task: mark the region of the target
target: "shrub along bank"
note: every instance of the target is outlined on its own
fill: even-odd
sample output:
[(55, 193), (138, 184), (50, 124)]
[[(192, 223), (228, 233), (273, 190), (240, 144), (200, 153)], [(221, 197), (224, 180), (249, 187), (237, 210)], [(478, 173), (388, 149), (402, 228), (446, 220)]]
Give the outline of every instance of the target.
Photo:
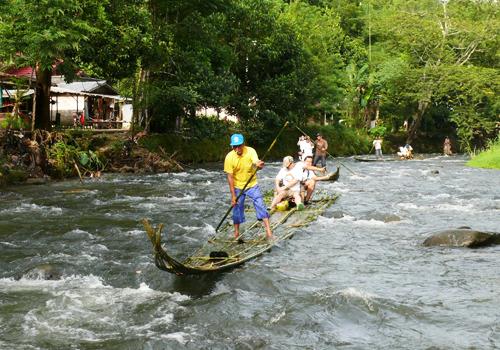
[[(238, 132), (244, 135), (246, 144), (256, 149), (260, 157), (264, 155), (279, 131), (279, 126), (273, 129), (273, 134), (265, 130), (254, 128), (241, 129), (234, 127), (225, 129), (214, 137), (204, 138), (193, 136), (189, 133), (177, 134), (154, 134), (141, 139), (140, 144), (149, 150), (156, 153), (164, 151), (174, 155), (176, 160), (182, 163), (198, 163), (223, 161), (225, 156), (231, 149), (229, 145), (230, 134)], [(334, 156), (344, 156), (369, 152), (371, 147), (372, 137), (355, 130), (341, 126), (311, 126), (309, 127), (301, 127), (301, 131), (295, 127), (287, 127), (280, 136), (274, 146), (267, 155), (266, 160), (280, 160), (286, 155), (296, 156), (298, 149), (297, 142), (303, 131), (314, 141), (318, 132), (322, 134), (329, 144), (328, 152)]]
[[(66, 178), (92, 176), (99, 176), (101, 172), (166, 172), (183, 170), (183, 164), (195, 164), (223, 161), (226, 154), (230, 151), (229, 138), (232, 133), (242, 133), (246, 139), (246, 144), (255, 148), (262, 158), (283, 125), (261, 125), (245, 126), (208, 118), (202, 120), (194, 120), (178, 133), (144, 135), (140, 137), (129, 132), (110, 134), (97, 132), (93, 130), (69, 130), (62, 132), (35, 132), (35, 135), (10, 132), (1, 134), (0, 161), (0, 184), (23, 182), (30, 179)], [(339, 125), (328, 126), (310, 125), (298, 127), (289, 125), (283, 131), (274, 146), (266, 156), (267, 161), (280, 160), (286, 155), (297, 156), (298, 149), (297, 142), (299, 137), (304, 134), (315, 140), (318, 132), (329, 142), (329, 153), (333, 156), (344, 156), (369, 153), (372, 148), (373, 135), (369, 135), (363, 130), (358, 130)], [(394, 153), (398, 145), (399, 139), (388, 136), (384, 139), (383, 149), (386, 154)]]
[(471, 160), (467, 164), (468, 166), (480, 168), (500, 169), (500, 137), (497, 140), (489, 145), (488, 149), (478, 154), (473, 156)]

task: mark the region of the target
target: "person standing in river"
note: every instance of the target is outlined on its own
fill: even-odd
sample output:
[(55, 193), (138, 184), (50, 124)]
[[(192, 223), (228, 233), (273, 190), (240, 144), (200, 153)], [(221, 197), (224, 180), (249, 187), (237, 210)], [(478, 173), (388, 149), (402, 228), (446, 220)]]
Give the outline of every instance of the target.
[(261, 191), (257, 183), (256, 172), (264, 167), (264, 162), (259, 159), (255, 149), (244, 144), (244, 138), (242, 134), (233, 134), (230, 139), (230, 143), (232, 150), (226, 155), (224, 163), (224, 171), (227, 175), (227, 183), (228, 181), (231, 197), (231, 203), (233, 210), (234, 237), (238, 240), (240, 224), (245, 222), (244, 207), (245, 198), (248, 196), (252, 201), (256, 212), (256, 216), (258, 220), (262, 220), (266, 231), (266, 235), (268, 239), (272, 239), (272, 232), (270, 228), (269, 218), (269, 214), (265, 205)]
[(313, 163), (314, 166), (317, 166), (318, 163), (321, 163), (322, 168), (326, 167), (326, 157), (327, 153), (328, 145), (327, 141), (324, 139), (320, 133), (317, 134), (316, 146), (316, 150)]
[(373, 141), (373, 145), (375, 149), (375, 153), (377, 158), (382, 158), (382, 139), (379, 137), (378, 137)]
[(448, 156), (452, 155), (451, 146), (451, 142), (448, 136), (447, 136), (444, 141), (443, 147), (443, 151), (444, 155)]

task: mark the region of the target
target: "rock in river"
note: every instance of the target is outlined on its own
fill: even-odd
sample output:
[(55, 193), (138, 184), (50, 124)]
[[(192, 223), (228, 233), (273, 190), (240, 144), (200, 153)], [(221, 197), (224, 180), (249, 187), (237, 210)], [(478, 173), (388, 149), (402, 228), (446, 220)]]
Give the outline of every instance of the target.
[(469, 228), (465, 228), (452, 229), (435, 232), (423, 242), (423, 246), (435, 246), (458, 247), (466, 247), (471, 248), (488, 246), (498, 244), (500, 244), (500, 233), (479, 231)]

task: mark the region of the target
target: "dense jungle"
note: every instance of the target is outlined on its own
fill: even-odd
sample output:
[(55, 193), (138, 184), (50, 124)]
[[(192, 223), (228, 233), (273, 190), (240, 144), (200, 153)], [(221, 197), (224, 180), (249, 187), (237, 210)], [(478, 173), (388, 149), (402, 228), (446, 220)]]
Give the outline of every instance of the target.
[[(497, 137), (500, 123), (498, 97), (498, 59), (499, 39), (498, 2), (455, 0), (393, 1), (369, 0), (363, 1), (335, 0), (287, 1), (278, 0), (150, 1), (97, 0), (41, 1), (12, 0), (0, 3), (0, 75), (3, 83), (10, 79), (3, 73), (12, 67), (34, 66), (36, 73), (28, 82), (22, 79), (9, 81), (21, 90), (33, 89), (35, 98), (20, 97), (18, 103), (35, 117), (25, 123), (16, 108), (0, 122), (4, 130), (20, 129), (30, 133), (26, 137), (35, 142), (35, 130), (51, 131), (54, 126), (50, 119), (50, 77), (57, 72), (71, 82), (83, 74), (105, 79), (133, 101), (132, 133), (122, 137), (94, 136), (88, 131), (86, 140), (79, 143), (70, 130), (56, 135), (42, 145), (51, 165), (60, 153), (74, 153), (65, 165), (67, 175), (78, 176), (73, 161), (94, 171), (126, 152), (106, 152), (95, 146), (111, 138), (107, 148), (121, 149), (137, 133), (144, 130), (148, 133), (139, 143), (159, 157), (186, 163), (221, 160), (228, 148), (226, 141), (231, 132), (243, 132), (252, 146), (262, 153), (286, 120), (291, 126), (272, 155), (276, 158), (296, 150), (297, 126), (311, 134), (320, 131), (330, 140), (332, 156), (369, 153), (373, 137), (384, 137), (384, 152), (394, 153), (401, 144), (411, 143), (417, 153), (441, 152), (443, 137), (450, 136), (455, 151), (471, 153), (484, 148)], [(13, 167), (5, 149), (0, 156), (2, 164)], [(49, 172), (61, 174), (60, 168)]]

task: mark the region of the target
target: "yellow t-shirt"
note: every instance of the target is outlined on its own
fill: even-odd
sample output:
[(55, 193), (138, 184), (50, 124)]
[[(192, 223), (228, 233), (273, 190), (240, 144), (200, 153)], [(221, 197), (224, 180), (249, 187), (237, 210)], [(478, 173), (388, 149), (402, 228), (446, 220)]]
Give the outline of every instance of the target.
[[(259, 160), (256, 152), (252, 147), (244, 146), (242, 155), (240, 156), (233, 150), (227, 154), (224, 163), (224, 170), (225, 172), (233, 175), (235, 188), (243, 189), (249, 178), (252, 176), (256, 169), (253, 164)], [(257, 184), (257, 178), (258, 177), (254, 176), (246, 188), (251, 188)]]

